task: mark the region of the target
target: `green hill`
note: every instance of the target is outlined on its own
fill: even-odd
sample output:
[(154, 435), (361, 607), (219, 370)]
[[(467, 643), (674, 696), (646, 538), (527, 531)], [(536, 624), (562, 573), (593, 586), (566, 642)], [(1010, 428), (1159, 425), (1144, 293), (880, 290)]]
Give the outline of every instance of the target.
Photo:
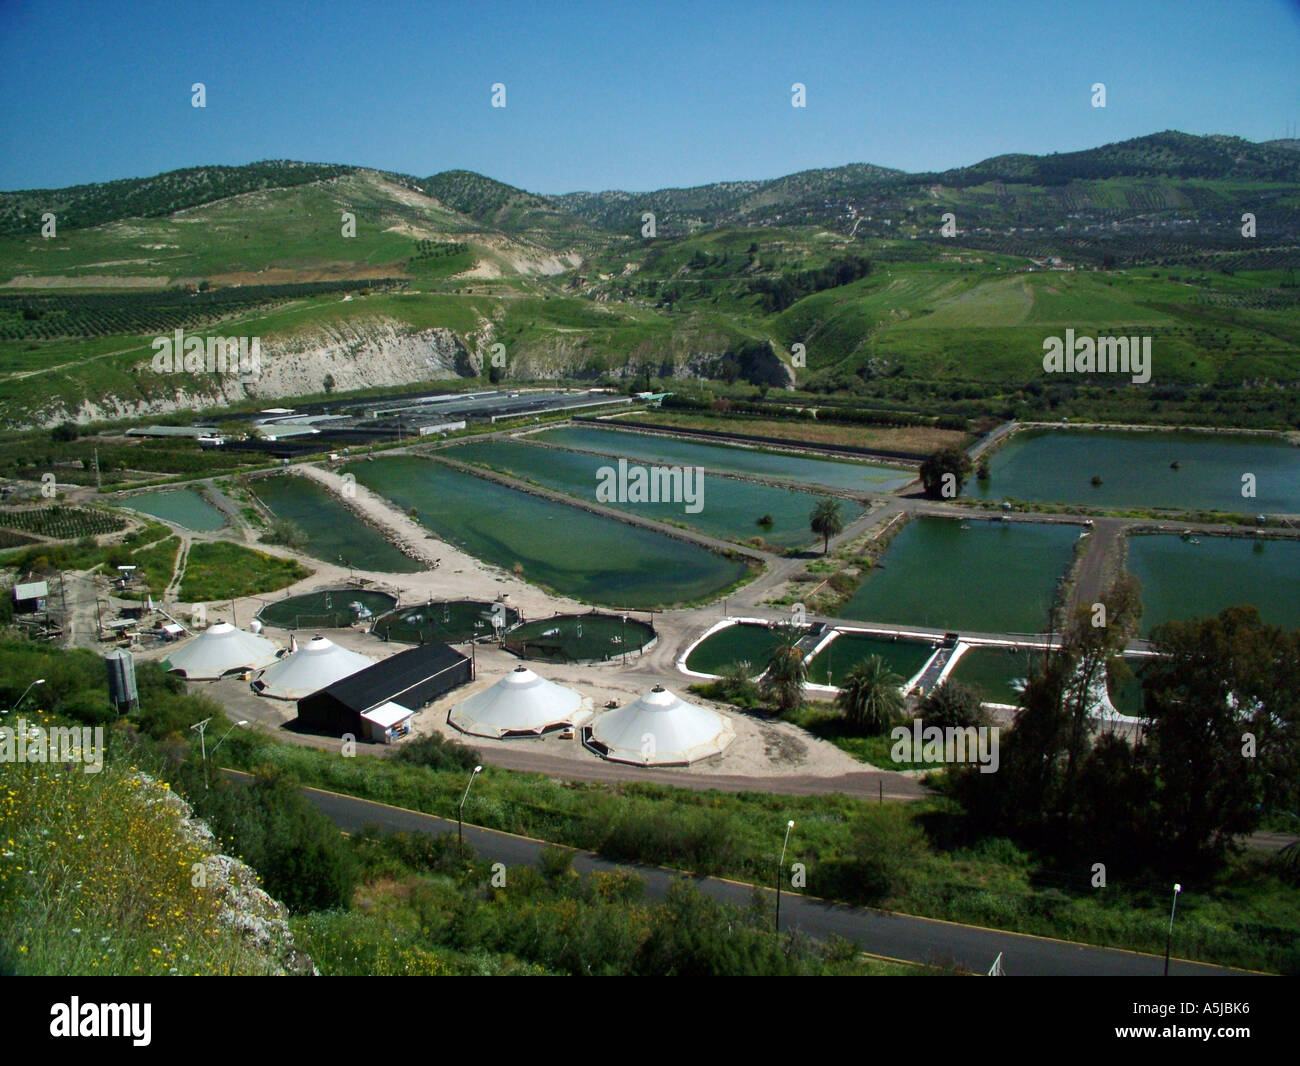
[(0, 192), (0, 235), (39, 231), (42, 213), (54, 212), (61, 227), (82, 228), (130, 218), (151, 218), (259, 189), (293, 187), (349, 173), (356, 168), (336, 165), (274, 160), (239, 166), (201, 166), (168, 172), (149, 178), (136, 178), (53, 189)]

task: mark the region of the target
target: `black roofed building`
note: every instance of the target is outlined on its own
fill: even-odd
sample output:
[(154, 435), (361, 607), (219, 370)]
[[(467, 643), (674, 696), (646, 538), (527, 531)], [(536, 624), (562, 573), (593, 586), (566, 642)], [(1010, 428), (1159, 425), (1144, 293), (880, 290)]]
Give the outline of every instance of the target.
[[(401, 735), (414, 712), (451, 690), (473, 680), (473, 666), (470, 659), (445, 644), (432, 643), (411, 648), (344, 678), (297, 701), (299, 726), (309, 731), (335, 736), (351, 735), (385, 742), (395, 735)], [(411, 712), (404, 719), (394, 711), (395, 706)]]

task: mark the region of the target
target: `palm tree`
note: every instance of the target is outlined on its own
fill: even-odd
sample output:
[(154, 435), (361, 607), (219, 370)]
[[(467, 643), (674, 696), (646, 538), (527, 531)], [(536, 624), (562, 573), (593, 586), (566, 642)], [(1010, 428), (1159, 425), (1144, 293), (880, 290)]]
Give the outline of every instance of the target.
[(829, 538), (842, 532), (844, 525), (839, 502), (832, 497), (823, 497), (816, 505), (810, 515), (810, 527), (813, 532), (824, 537), (824, 554), (828, 553)]
[(802, 634), (798, 629), (791, 627), (780, 635), (779, 641), (772, 650), (767, 669), (762, 682), (764, 693), (774, 699), (781, 711), (786, 712), (796, 709), (802, 704), (804, 682), (806, 678), (806, 671), (802, 649), (797, 646)]
[(904, 702), (901, 692), (902, 679), (890, 670), (879, 656), (872, 656), (853, 667), (842, 684), (837, 704), (850, 722), (869, 735), (880, 735), (902, 718)]

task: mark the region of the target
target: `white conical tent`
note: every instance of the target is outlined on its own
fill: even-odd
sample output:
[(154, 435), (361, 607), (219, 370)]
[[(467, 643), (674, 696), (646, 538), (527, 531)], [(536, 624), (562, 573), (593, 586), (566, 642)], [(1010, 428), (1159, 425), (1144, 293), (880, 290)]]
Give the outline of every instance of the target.
[(575, 714), (582, 708), (584, 701), (578, 693), (541, 677), (526, 667), (519, 666), (489, 687), (474, 694), (454, 707), (448, 717), (449, 722), (466, 733), (497, 738), (511, 735), (540, 734), (554, 727), (572, 725)]
[(324, 637), (317, 636), (305, 645), (301, 646), (263, 671), (253, 683), (254, 688), (259, 694), (274, 698), (289, 700), (301, 699), (373, 664), (373, 659), (341, 647)]
[(659, 685), (632, 703), (601, 715), (590, 730), (590, 738), (608, 759), (642, 765), (675, 765), (688, 764), (724, 751), (736, 737), (730, 718), (716, 712), (687, 702)]
[(164, 669), (179, 674), (191, 680), (217, 679), (235, 671), (257, 669), (268, 665), (274, 661), (277, 648), (271, 641), (238, 629), (229, 623), (220, 620), (170, 654), (162, 663)]

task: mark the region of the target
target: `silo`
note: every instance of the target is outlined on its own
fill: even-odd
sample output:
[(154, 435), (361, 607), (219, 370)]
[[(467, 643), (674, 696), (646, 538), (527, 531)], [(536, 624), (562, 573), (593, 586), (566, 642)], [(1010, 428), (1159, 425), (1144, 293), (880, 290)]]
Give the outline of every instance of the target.
[(120, 712), (138, 705), (138, 693), (133, 659), (129, 651), (118, 649), (105, 656), (108, 678), (110, 700)]

